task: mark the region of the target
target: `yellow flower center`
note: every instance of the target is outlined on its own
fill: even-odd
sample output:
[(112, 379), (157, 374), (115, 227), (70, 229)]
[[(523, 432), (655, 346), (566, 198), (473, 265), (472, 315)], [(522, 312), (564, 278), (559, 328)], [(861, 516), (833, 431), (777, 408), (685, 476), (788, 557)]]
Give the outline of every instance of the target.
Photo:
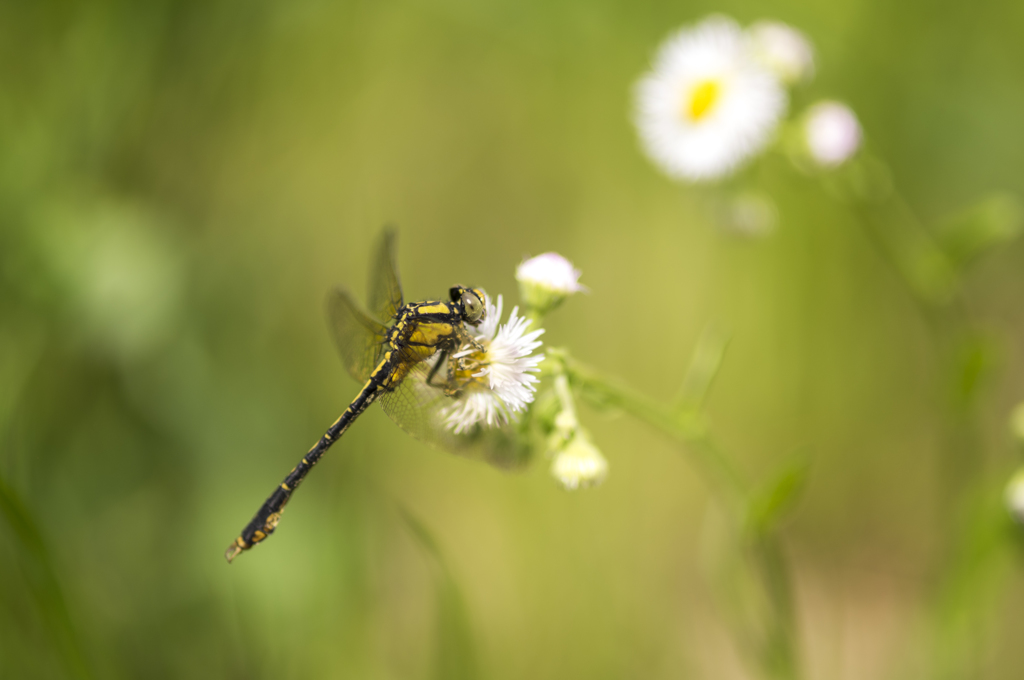
[(721, 86), (719, 82), (712, 80), (707, 80), (698, 84), (691, 92), (688, 101), (684, 103), (684, 115), (694, 122), (699, 121), (708, 115), (721, 96)]

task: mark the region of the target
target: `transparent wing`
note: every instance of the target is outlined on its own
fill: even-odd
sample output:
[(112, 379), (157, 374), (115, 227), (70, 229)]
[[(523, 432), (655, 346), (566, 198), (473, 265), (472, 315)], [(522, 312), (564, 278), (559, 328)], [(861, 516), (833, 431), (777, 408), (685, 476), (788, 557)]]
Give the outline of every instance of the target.
[(397, 230), (393, 227), (386, 227), (382, 232), (370, 273), (369, 292), (369, 312), (382, 322), (386, 323), (393, 319), (404, 303), (397, 267), (396, 251), (397, 243)]
[(385, 350), (387, 327), (371, 319), (359, 309), (348, 292), (339, 288), (331, 291), (327, 298), (327, 313), (330, 330), (345, 366), (351, 376), (360, 383), (366, 381), (379, 362)]
[(407, 374), (395, 388), (382, 394), (377, 400), (390, 418), (409, 434), (433, 447), (484, 462), (503, 469), (521, 468), (530, 458), (529, 447), (515, 423), (497, 428), (484, 428), (476, 425), (469, 433), (457, 434), (445, 427), (445, 419), (458, 402), (458, 397), (447, 396), (443, 389), (446, 379), (446, 365), (441, 365), (431, 378), (430, 374), (439, 357), (430, 360), (406, 364)]

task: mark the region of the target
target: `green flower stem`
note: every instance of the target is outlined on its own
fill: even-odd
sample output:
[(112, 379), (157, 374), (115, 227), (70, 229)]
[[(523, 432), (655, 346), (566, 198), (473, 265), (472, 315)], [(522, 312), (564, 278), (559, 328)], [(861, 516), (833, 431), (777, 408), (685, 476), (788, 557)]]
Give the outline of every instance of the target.
[(799, 677), (795, 649), (794, 622), (790, 576), (778, 536), (772, 526), (753, 525), (748, 521), (755, 495), (709, 434), (698, 411), (664, 404), (603, 376), (571, 358), (565, 349), (548, 348), (545, 372), (553, 373), (557, 379), (567, 378), (572, 387), (601, 405), (617, 408), (667, 435), (680, 444), (714, 496), (725, 509), (741, 564), (761, 592), (756, 598), (763, 601), (763, 620), (750, 622), (749, 603), (739, 603), (738, 611), (727, 617), (738, 641), (755, 659), (765, 676), (782, 680), (792, 680)]
[(555, 376), (555, 392), (558, 397), (562, 410), (570, 415), (574, 424), (578, 423), (574, 401), (569, 384), (567, 375), (563, 372)]
[(573, 386), (589, 397), (601, 403), (618, 409), (631, 415), (666, 434), (684, 446), (695, 466), (702, 475), (709, 487), (723, 503), (735, 520), (745, 514), (748, 492), (739, 475), (709, 436), (698, 415), (692, 412), (679, 413), (670, 407), (602, 376), (569, 357), (565, 350), (550, 349), (548, 355), (560, 363)]
[(535, 307), (526, 305), (523, 314), (526, 319), (530, 321), (531, 329), (543, 328), (544, 315), (542, 311)]

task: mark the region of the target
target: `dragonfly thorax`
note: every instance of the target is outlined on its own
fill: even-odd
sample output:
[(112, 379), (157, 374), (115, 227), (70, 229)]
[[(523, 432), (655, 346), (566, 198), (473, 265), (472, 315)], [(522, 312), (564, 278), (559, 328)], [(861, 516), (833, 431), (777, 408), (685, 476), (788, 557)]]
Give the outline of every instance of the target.
[(461, 308), (455, 303), (436, 301), (427, 301), (406, 305), (399, 311), (397, 320), (388, 333), (388, 343), (393, 351), (402, 352), (407, 358), (426, 359), (434, 355), (437, 351), (454, 348), (460, 340), (463, 322)]

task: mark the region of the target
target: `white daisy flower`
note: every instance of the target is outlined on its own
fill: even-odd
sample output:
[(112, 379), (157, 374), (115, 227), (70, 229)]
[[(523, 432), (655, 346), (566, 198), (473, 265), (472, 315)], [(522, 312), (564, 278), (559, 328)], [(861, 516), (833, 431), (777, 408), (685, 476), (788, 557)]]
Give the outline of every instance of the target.
[(544, 358), (543, 354), (531, 354), (543, 344), (537, 339), (545, 330), (539, 329), (527, 332), (530, 321), (518, 315), (518, 307), (513, 308), (507, 323), (499, 325), (504, 301), (499, 294), (496, 307), (488, 298), (486, 302), (486, 317), (479, 327), (466, 329), (484, 348), (483, 353), (471, 347), (465, 347), (454, 356), (468, 367), (457, 379), (463, 386), (461, 396), (442, 412), (444, 426), (456, 434), (463, 434), (479, 422), (492, 427), (505, 424), (534, 400), (538, 378), (532, 374), (539, 371), (538, 365)]
[(672, 35), (660, 49), (651, 72), (642, 78), (636, 89), (636, 122), (643, 146), (649, 157), (673, 178), (691, 181), (711, 180), (728, 174), (744, 161), (764, 148), (771, 138), (787, 107), (787, 95), (778, 78), (754, 57), (750, 42), (738, 24), (726, 17), (714, 16)]
[(784, 82), (790, 85), (812, 79), (814, 72), (814, 55), (811, 43), (802, 32), (782, 22), (774, 21), (758, 21), (747, 30), (754, 56)]
[(601, 483), (606, 477), (608, 470), (608, 462), (583, 433), (578, 432), (565, 448), (557, 453), (552, 463), (551, 474), (566, 490), (574, 490), (594, 486)]
[(820, 165), (828, 167), (837, 166), (851, 157), (860, 147), (862, 139), (862, 131), (858, 119), (851, 109), (842, 103), (833, 101), (822, 101), (812, 106), (805, 115), (803, 126), (804, 135), (808, 150), (812, 158)]
[(517, 268), (515, 276), (520, 285), (521, 296), (528, 307), (545, 313), (561, 303), (567, 296), (579, 292), (586, 292), (587, 288), (579, 283), (580, 271), (574, 268), (571, 262), (557, 253), (548, 252), (523, 261)]
[(1017, 471), (1011, 478), (1005, 490), (1005, 500), (1007, 508), (1011, 515), (1020, 523), (1024, 524), (1024, 468)]

